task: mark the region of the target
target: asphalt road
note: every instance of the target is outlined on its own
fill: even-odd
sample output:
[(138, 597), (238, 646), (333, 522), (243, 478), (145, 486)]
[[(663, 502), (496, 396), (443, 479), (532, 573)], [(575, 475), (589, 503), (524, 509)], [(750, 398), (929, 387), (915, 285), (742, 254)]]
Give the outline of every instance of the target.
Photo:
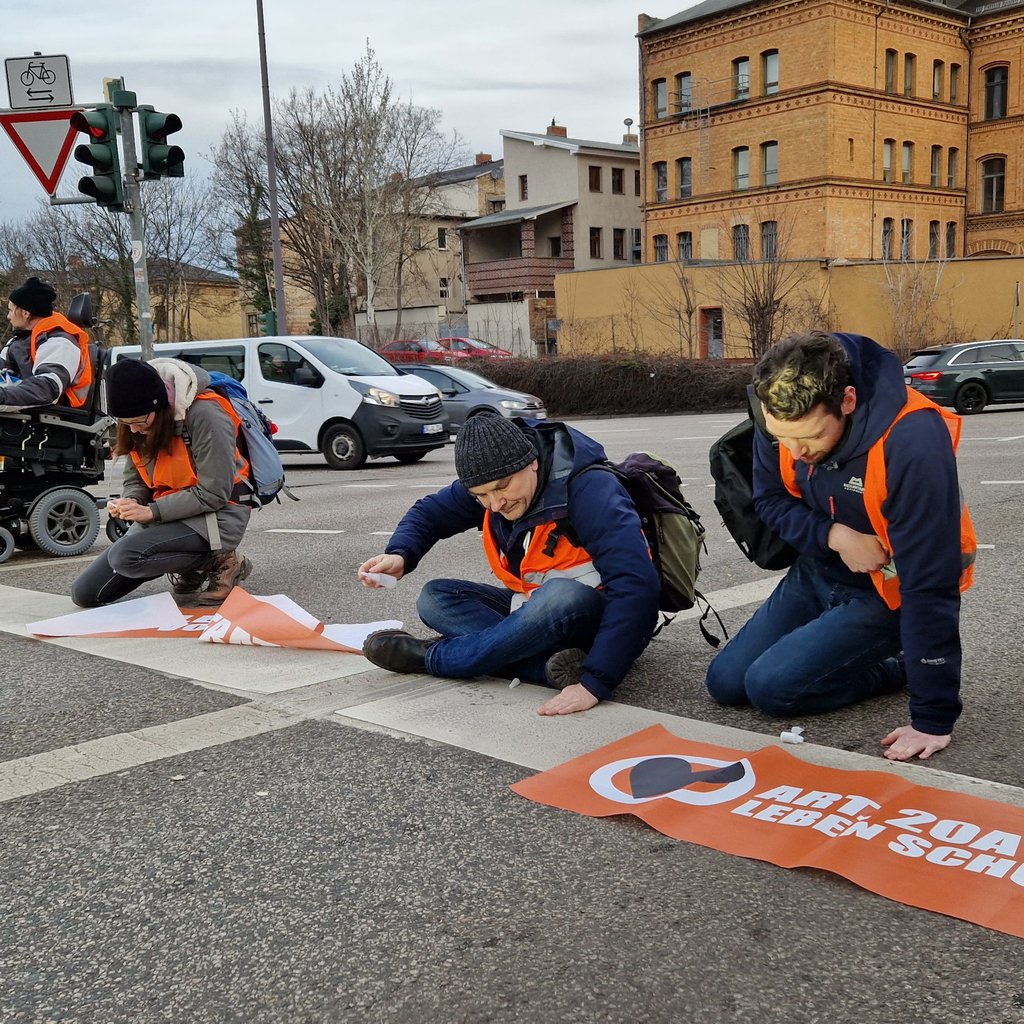
[[(146, 649), (114, 641), (41, 642), (22, 636), (24, 622), (66, 609), (69, 580), (107, 543), (103, 535), (89, 556), (61, 561), (21, 552), (0, 568), (0, 613), (7, 669), (0, 697), (0, 1015), (2, 1024), (161, 1022), (645, 1022), (691, 1024), (1024, 1023), (1024, 940), (885, 900), (826, 872), (784, 869), (671, 840), (630, 818), (590, 819), (529, 803), (508, 790), (509, 784), (666, 715), (677, 729), (753, 749), (777, 737), (784, 724), (747, 709), (719, 709), (702, 690), (711, 653), (692, 619), (680, 618), (656, 639), (610, 705), (561, 721), (533, 715), (545, 691), (494, 681), (462, 685), (388, 675), (350, 656), (252, 649), (194, 652), (180, 641), (151, 641)], [(257, 594), (284, 593), (327, 623), (397, 618), (425, 636), (414, 615), (419, 584), (433, 575), (487, 578), (476, 534), (446, 542), (393, 590), (368, 592), (356, 582), (356, 566), (380, 550), (409, 503), (453, 477), (450, 447), (411, 467), (382, 459), (355, 473), (335, 473), (316, 456), (288, 458), (290, 483), (302, 501), (271, 506), (254, 516), (244, 549), (257, 566), (246, 588)], [(962, 788), (1024, 806), (1024, 756), (1019, 629), (1020, 502), (1024, 487), (1024, 411), (998, 409), (965, 420), (960, 472), (981, 542), (976, 585), (964, 600), (965, 710), (952, 745), (931, 764), (899, 769), (922, 784)], [(700, 582), (732, 632), (756, 606), (772, 577), (746, 562), (720, 526), (711, 501), (706, 448), (738, 415), (575, 420), (617, 459), (634, 450), (653, 450), (674, 463), (708, 528), (708, 552)], [(810, 757), (885, 770), (878, 739), (907, 716), (900, 695), (804, 721)]]

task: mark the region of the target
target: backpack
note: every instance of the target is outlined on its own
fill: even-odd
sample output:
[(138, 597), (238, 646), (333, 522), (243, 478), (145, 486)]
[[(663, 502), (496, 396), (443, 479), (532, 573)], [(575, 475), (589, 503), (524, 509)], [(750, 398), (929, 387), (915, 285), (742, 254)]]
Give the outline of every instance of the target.
[(728, 531), (747, 559), (765, 570), (776, 570), (790, 567), (797, 557), (797, 551), (758, 517), (753, 500), (753, 466), (755, 437), (758, 429), (764, 429), (759, 403), (748, 386), (748, 418), (728, 431), (711, 446), (709, 456), (711, 474), (715, 482), (714, 502)]
[[(584, 468), (580, 473), (603, 468), (613, 473), (623, 485), (637, 511), (661, 585), (659, 608), (665, 614), (691, 609), (699, 600), (705, 606), (699, 624), (702, 633), (710, 644), (717, 647), (721, 641), (709, 632), (704, 623), (712, 608), (696, 587), (705, 532), (700, 516), (683, 496), (680, 478), (672, 466), (651, 453), (638, 452), (628, 455), (622, 463), (600, 462)], [(672, 615), (666, 614), (655, 635), (671, 620)]]
[(209, 371), (212, 390), (229, 401), (240, 420), (238, 435), (238, 447), (249, 463), (249, 479), (251, 493), (237, 500), (254, 508), (259, 508), (275, 500), (282, 489), (294, 500), (299, 500), (285, 487), (285, 474), (280, 455), (272, 441), (273, 425), (263, 412), (251, 402), (243, 384), (221, 371)]

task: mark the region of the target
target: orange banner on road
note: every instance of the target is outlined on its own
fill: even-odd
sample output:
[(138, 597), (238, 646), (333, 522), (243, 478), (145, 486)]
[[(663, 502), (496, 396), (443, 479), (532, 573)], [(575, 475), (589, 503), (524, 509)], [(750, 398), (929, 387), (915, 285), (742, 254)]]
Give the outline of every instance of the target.
[(849, 771), (812, 765), (773, 745), (751, 753), (678, 739), (661, 726), (654, 726), (511, 786), (515, 792), (537, 802), (595, 817), (632, 813), (667, 836), (785, 867), (814, 867), (837, 873), (864, 888), (903, 903), (956, 917), (1024, 938), (1024, 808), (917, 785), (898, 776), (875, 771)]

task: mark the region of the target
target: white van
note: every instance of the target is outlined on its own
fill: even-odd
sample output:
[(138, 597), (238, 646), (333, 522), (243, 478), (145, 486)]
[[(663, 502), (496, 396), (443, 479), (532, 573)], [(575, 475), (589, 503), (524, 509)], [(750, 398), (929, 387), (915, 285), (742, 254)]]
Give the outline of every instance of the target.
[[(178, 358), (210, 370), (220, 371), (242, 382), (250, 397), (279, 428), (273, 439), (278, 450), (292, 452), (322, 452), (330, 467), (343, 471), (361, 467), (369, 456), (394, 456), (401, 463), (413, 463), (449, 442), (449, 421), (438, 389), (419, 377), (397, 368), (356, 340), (318, 336), (274, 336), (266, 337), (156, 344), (155, 355)], [(141, 356), (141, 346), (120, 346), (110, 349), (111, 359)]]

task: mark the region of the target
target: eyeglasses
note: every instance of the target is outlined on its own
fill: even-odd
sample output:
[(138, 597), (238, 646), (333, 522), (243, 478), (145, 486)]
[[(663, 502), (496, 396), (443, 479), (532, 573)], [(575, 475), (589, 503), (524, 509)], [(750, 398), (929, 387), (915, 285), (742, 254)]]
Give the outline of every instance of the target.
[(155, 413), (151, 412), (145, 416), (127, 419), (122, 418), (118, 420), (120, 424), (127, 427), (131, 430), (148, 428), (152, 423), (155, 417)]

